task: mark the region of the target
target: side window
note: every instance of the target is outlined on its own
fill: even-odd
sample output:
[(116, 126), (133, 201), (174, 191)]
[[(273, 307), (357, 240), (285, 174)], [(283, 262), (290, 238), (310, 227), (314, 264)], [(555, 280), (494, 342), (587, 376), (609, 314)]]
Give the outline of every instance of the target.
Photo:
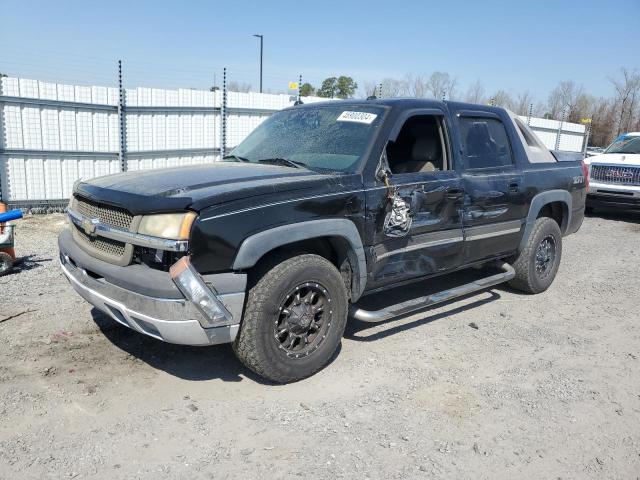
[(464, 153), (466, 167), (470, 169), (476, 169), (506, 166), (513, 164), (513, 160), (510, 143), (503, 123), (497, 119), (476, 117), (460, 117), (461, 136)]
[(442, 117), (431, 115), (417, 115), (406, 120), (395, 141), (388, 142), (386, 153), (390, 169), (393, 174), (400, 174), (422, 172), (434, 172), (448, 170), (448, 152), (446, 136), (444, 129)]

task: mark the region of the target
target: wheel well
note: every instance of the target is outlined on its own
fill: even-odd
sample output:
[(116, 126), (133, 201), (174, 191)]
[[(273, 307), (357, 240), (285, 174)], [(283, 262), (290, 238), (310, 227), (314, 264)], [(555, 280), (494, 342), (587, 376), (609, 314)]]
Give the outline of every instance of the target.
[(307, 239), (282, 245), (275, 248), (265, 253), (249, 271), (249, 280), (252, 284), (258, 280), (263, 274), (277, 264), (291, 257), (302, 254), (316, 254), (330, 261), (340, 272), (350, 297), (353, 286), (353, 276), (354, 268), (349, 253), (350, 248), (348, 242), (344, 239), (340, 237), (318, 237), (320, 238)]
[(537, 218), (546, 217), (553, 219), (558, 225), (563, 232), (564, 230), (564, 223), (567, 219), (567, 215), (565, 211), (567, 210), (567, 205), (563, 202), (552, 202), (544, 205), (539, 212)]

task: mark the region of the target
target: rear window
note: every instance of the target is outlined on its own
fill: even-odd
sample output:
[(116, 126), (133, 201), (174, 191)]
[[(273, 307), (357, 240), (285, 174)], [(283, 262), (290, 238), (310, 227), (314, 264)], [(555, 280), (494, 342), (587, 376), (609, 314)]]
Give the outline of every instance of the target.
[(500, 167), (512, 165), (513, 161), (510, 143), (503, 123), (497, 119), (487, 118), (461, 117), (460, 122), (461, 134), (465, 163), (466, 167), (470, 169), (478, 169)]

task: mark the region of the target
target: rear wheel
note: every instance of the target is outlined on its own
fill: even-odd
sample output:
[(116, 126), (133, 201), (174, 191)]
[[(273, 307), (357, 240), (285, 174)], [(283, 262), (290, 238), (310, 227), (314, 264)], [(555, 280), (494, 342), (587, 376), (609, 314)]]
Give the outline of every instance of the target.
[(340, 273), (328, 260), (317, 255), (305, 254), (285, 260), (268, 270), (249, 291), (240, 331), (233, 345), (234, 350), (239, 359), (249, 368), (260, 375), (275, 382), (284, 383), (295, 381), (310, 376), (328, 363), (339, 344), (346, 326), (348, 301), (346, 289)]
[(542, 217), (536, 220), (526, 245), (513, 264), (516, 274), (515, 278), (508, 283), (513, 287), (526, 293), (534, 294), (543, 292), (551, 285), (558, 271), (562, 253), (562, 236), (559, 226), (552, 218)]

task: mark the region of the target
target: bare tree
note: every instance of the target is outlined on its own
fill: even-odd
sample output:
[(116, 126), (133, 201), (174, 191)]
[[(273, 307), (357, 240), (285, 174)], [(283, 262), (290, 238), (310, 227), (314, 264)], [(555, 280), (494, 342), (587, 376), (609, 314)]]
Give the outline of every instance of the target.
[(446, 97), (450, 99), (455, 97), (455, 89), (457, 85), (457, 79), (451, 77), (448, 73), (444, 72), (434, 71), (425, 84), (425, 89), (430, 97), (435, 99), (439, 99)]
[(634, 118), (638, 112), (636, 111), (638, 106), (638, 98), (640, 95), (640, 75), (634, 71), (632, 72), (625, 68), (621, 68), (622, 80), (611, 79), (616, 93), (617, 125), (617, 135), (629, 130), (631, 126), (634, 122)]
[(505, 108), (512, 110), (514, 109), (514, 103), (512, 98), (509, 93), (503, 90), (499, 90), (494, 93), (491, 97), (492, 102), (497, 106)]
[(564, 111), (565, 117), (568, 121), (575, 121), (579, 120), (577, 117), (576, 105), (581, 95), (583, 95), (583, 86), (577, 86), (573, 80), (566, 80), (560, 82), (552, 91), (549, 96), (548, 105), (549, 103), (549, 110), (553, 118), (560, 119)]
[(423, 98), (427, 96), (426, 81), (424, 77), (420, 75), (416, 75), (409, 73), (405, 75), (403, 80), (406, 88), (406, 94), (409, 96), (419, 98)]
[(408, 95), (407, 91), (407, 87), (406, 83), (402, 80), (397, 79), (393, 78), (386, 78), (382, 80), (382, 96), (390, 98), (404, 96)]
[(364, 93), (365, 94), (361, 96), (367, 97), (372, 96), (378, 96), (378, 83), (374, 81), (366, 81), (358, 83), (362, 85), (362, 89)]
[(470, 85), (465, 96), (465, 101), (469, 103), (479, 104), (486, 103), (485, 94), (485, 90), (482, 84), (478, 78), (472, 85)]
[(238, 92), (242, 92), (245, 93), (249, 92), (252, 88), (250, 84), (244, 82), (240, 82), (233, 80), (228, 82), (227, 87), (228, 91)]
[(528, 116), (531, 106), (534, 102), (533, 96), (528, 90), (518, 94), (515, 101), (513, 105), (514, 111), (518, 115)]
[(615, 111), (615, 101), (610, 99), (602, 98), (594, 100), (589, 113), (589, 118), (591, 118), (591, 126), (590, 145), (605, 146), (611, 143), (614, 137)]

